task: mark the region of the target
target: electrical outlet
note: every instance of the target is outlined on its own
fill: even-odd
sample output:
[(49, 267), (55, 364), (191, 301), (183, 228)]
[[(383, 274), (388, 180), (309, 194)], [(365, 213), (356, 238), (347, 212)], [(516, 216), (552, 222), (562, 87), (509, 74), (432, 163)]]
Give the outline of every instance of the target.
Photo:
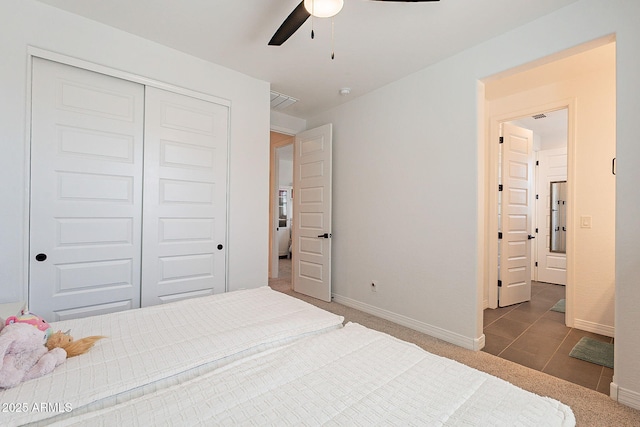
[(379, 285), (377, 281), (376, 280), (372, 280), (370, 285), (372, 293), (373, 292), (377, 292)]

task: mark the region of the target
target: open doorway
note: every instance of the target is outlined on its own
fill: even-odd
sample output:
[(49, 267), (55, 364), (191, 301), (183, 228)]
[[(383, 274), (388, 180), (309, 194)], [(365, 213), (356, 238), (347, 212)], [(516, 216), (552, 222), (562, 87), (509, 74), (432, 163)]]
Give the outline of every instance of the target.
[(270, 137), (271, 146), (270, 171), (269, 247), (269, 279), (288, 279), (289, 285), (291, 282), (291, 229), (293, 213), (292, 206), (293, 172), (293, 150), (294, 136), (271, 131)]
[(510, 122), (515, 125), (533, 131), (533, 152), (535, 157), (534, 180), (534, 194), (533, 227), (536, 237), (532, 245), (532, 270), (531, 280), (560, 285), (567, 285), (566, 274), (567, 255), (566, 251), (567, 231), (567, 154), (568, 122), (568, 109), (563, 109), (541, 112)]
[(539, 112), (501, 123), (500, 142), (497, 157), (499, 185), (498, 201), (498, 306), (503, 307), (528, 301), (532, 298), (532, 281), (538, 281), (566, 285), (566, 256), (567, 166), (568, 110), (563, 109)]
[[(611, 164), (615, 156), (615, 39), (605, 38), (566, 53), (556, 61), (543, 60), (518, 73), (509, 73), (484, 82), (486, 124), (484, 174), (485, 261), (483, 330), (485, 338), (485, 351), (555, 376), (608, 394), (614, 370), (569, 357), (572, 348), (584, 336), (611, 343), (614, 334), (615, 296), (615, 178)], [(550, 114), (566, 110), (567, 148), (551, 146), (537, 152), (537, 160), (562, 161), (561, 169), (540, 172), (535, 193), (543, 204), (535, 213), (538, 231), (532, 247), (532, 300), (517, 306), (498, 308), (498, 239), (494, 237), (498, 234), (498, 137), (501, 123), (513, 122), (520, 126), (537, 114)], [(557, 189), (558, 201), (565, 206), (566, 222), (550, 218), (555, 214), (545, 200), (552, 200), (552, 183), (566, 183), (566, 189)], [(551, 248), (551, 228), (564, 231), (559, 247)], [(565, 313), (551, 309), (565, 295)], [(566, 281), (566, 286), (548, 283)], [(556, 277), (544, 276), (551, 271)], [(544, 297), (546, 301), (535, 300)]]
[[(270, 280), (278, 280), (280, 254), (287, 258), (278, 248), (287, 246), (281, 245), (278, 239), (278, 233), (284, 224), (289, 225), (287, 232), (282, 234), (288, 240), (288, 251), (291, 262), (290, 290), (328, 302), (331, 301), (331, 248), (332, 154), (332, 124), (328, 123), (315, 128), (302, 131), (293, 136), (288, 136), (272, 132), (271, 157), (270, 196)], [(280, 179), (281, 169), (292, 170), (293, 179), (289, 181), (290, 173), (282, 171), (284, 176)], [(281, 209), (283, 200), (289, 201), (287, 209)], [(293, 150), (283, 149), (292, 142)], [(293, 153), (289, 163), (287, 153)], [(284, 218), (285, 213), (293, 217)], [(279, 156), (283, 161), (276, 161)]]

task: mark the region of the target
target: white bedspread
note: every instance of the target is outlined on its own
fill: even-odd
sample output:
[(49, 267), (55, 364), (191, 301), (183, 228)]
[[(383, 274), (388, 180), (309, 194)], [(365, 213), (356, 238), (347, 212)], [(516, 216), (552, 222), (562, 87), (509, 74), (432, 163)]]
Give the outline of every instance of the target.
[(414, 345), (356, 324), (348, 324), (344, 328), (312, 337), (233, 363), (196, 379), (108, 409), (70, 419), (60, 425), (122, 426), (131, 425), (229, 425), (337, 425), (498, 426), (574, 426), (575, 418), (569, 407), (555, 400), (533, 394), (502, 380), (459, 363), (427, 352)]
[(0, 402), (15, 404), (0, 413), (0, 426), (10, 426), (82, 413), (83, 408), (96, 409), (191, 378), (238, 359), (275, 346), (283, 345), (303, 336), (341, 327), (343, 318), (266, 287), (256, 289), (240, 291), (187, 300), (165, 305), (54, 323), (53, 328), (65, 331), (71, 328), (71, 335), (77, 339), (92, 335), (105, 335), (109, 338), (101, 340), (86, 354), (68, 359), (50, 374), (24, 383), (14, 388), (0, 391)]

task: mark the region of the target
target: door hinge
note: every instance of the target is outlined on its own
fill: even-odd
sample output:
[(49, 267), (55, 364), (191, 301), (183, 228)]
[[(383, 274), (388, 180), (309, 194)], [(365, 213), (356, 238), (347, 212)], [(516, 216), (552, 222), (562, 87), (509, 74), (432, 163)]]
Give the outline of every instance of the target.
[(539, 166), (539, 162), (537, 159), (535, 165), (538, 166)]
[(539, 195), (537, 193), (535, 198), (536, 198), (537, 201), (539, 199)]
[(498, 189), (498, 191), (503, 191), (503, 184), (499, 184)]
[(502, 239), (503, 237), (502, 232), (499, 232), (498, 235), (498, 239)]
[(538, 263), (537, 260), (535, 263), (535, 267), (538, 267)]
[(504, 141), (504, 138), (503, 137), (499, 137), (499, 142), (501, 145)]
[(498, 287), (502, 287), (502, 281), (500, 280), (498, 280)]
[(538, 233), (539, 232), (537, 227), (536, 229), (535, 227), (535, 233)]

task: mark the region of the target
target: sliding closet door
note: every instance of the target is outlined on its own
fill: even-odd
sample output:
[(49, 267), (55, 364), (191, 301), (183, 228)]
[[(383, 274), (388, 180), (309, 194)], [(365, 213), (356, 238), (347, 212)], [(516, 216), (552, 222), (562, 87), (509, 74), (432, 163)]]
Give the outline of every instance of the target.
[(146, 93), (144, 174), (145, 180), (143, 225), (142, 306), (148, 306), (206, 294), (225, 292), (226, 262), (226, 215), (228, 107), (154, 88), (148, 87)]
[(122, 310), (140, 306), (140, 291), (143, 123), (143, 86), (123, 80), (41, 59), (34, 58), (33, 67), (32, 94), (31, 187), (29, 309), (50, 321)]

